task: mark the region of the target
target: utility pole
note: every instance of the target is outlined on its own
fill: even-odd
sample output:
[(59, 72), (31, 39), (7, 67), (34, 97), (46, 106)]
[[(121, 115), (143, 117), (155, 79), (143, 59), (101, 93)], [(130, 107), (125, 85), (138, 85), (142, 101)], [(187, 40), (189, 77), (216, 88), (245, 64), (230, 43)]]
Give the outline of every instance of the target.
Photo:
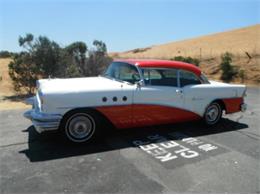
[(200, 48), (200, 62), (202, 58), (202, 48)]

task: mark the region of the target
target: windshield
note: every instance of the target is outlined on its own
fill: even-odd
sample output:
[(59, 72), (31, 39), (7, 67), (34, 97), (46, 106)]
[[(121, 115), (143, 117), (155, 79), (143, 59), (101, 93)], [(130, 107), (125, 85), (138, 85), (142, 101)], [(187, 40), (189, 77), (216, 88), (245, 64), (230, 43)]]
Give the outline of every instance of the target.
[(200, 76), (200, 77), (204, 84), (209, 84), (210, 83), (205, 75), (202, 73)]
[(132, 65), (126, 63), (120, 62), (112, 62), (114, 63), (110, 64), (108, 68), (102, 76), (113, 79), (117, 80), (122, 81), (128, 82), (133, 84), (138, 81), (140, 80), (140, 76), (136, 67)]

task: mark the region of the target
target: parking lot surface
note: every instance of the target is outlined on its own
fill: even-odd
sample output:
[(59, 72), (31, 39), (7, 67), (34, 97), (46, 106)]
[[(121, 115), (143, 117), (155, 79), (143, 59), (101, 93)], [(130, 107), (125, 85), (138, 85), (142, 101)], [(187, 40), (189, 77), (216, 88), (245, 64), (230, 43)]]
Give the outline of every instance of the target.
[(7, 193), (260, 193), (260, 131), (259, 127), (260, 111), (260, 88), (249, 88), (246, 100), (249, 109), (244, 113), (238, 113), (226, 116), (216, 127), (206, 127), (197, 122), (151, 127), (122, 130), (103, 129), (104, 134), (92, 143), (79, 145), (70, 144), (61, 139), (58, 133), (50, 133), (38, 134), (31, 125), (30, 121), (24, 119), (22, 115), (25, 110), (0, 111), (0, 193)]

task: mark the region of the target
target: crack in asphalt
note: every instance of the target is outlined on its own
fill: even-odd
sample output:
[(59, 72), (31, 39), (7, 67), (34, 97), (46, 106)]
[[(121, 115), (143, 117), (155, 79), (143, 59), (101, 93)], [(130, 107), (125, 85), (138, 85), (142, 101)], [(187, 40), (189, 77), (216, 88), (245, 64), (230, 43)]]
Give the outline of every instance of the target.
[(35, 140), (37, 139), (25, 142), (21, 142), (15, 143), (4, 145), (0, 145), (0, 149), (7, 148), (9, 147), (21, 145), (33, 143), (38, 141), (40, 140)]
[(29, 143), (30, 142), (19, 142), (17, 143), (9, 144), (5, 145), (1, 145), (0, 148), (0, 149), (9, 147), (13, 146), (22, 145)]
[(255, 140), (259, 141), (260, 140), (260, 136), (256, 134), (247, 132), (246, 134), (246, 132), (238, 131), (236, 132), (239, 133), (248, 137)]

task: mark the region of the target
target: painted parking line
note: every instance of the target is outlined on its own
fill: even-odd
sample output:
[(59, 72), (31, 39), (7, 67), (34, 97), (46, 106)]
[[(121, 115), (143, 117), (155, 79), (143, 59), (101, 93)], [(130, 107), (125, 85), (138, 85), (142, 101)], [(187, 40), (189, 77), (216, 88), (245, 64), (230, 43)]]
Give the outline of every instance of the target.
[(152, 158), (161, 163), (167, 168), (173, 168), (181, 166), (190, 163), (192, 163), (203, 160), (207, 158), (221, 154), (226, 152), (228, 150), (217, 145), (204, 140), (189, 136), (180, 132), (174, 132), (166, 134), (158, 134), (160, 133), (153, 134), (143, 137), (138, 137), (131, 140), (131, 143)]

